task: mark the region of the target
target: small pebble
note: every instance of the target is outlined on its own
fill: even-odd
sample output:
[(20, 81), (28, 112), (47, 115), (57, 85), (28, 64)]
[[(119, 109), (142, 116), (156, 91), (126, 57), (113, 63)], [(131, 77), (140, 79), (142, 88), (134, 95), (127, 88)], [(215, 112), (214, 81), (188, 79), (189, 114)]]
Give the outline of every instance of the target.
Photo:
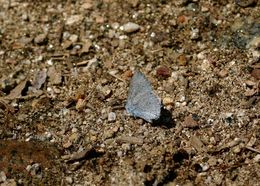
[(71, 147), (72, 145), (73, 144), (69, 141), (66, 142), (62, 144), (64, 145), (62, 145), (65, 149)]
[(257, 2), (257, 0), (235, 0), (235, 3), (241, 7), (245, 8), (251, 6), (255, 5)]
[(116, 120), (116, 114), (114, 112), (110, 112), (108, 115), (108, 121), (111, 121), (109, 122), (114, 121)]
[(195, 28), (197, 29), (192, 29), (191, 33), (191, 37), (189, 37), (193, 40), (199, 39), (200, 36), (199, 29)]
[(211, 166), (211, 167), (216, 165), (217, 163), (217, 159), (214, 157), (210, 157), (208, 161), (208, 165)]
[(85, 18), (81, 15), (74, 15), (70, 16), (66, 21), (66, 24), (68, 25), (72, 25), (80, 22)]
[(92, 3), (87, 1), (88, 2), (86, 2), (82, 4), (82, 8), (88, 10), (86, 9), (90, 9), (94, 6), (93, 5)]
[(78, 35), (74, 34), (72, 34), (71, 36), (70, 34), (69, 40), (73, 43), (77, 42), (78, 38)]
[(1, 186), (17, 186), (17, 184), (15, 180), (13, 179), (7, 179), (5, 182), (1, 183)]
[(1, 171), (0, 174), (0, 183), (3, 182), (5, 182), (7, 178), (5, 172)]
[(188, 115), (190, 116), (185, 117), (183, 124), (182, 122), (183, 127), (193, 128), (198, 126), (198, 123), (197, 122), (192, 115)]
[(122, 75), (122, 78), (126, 80), (128, 80), (133, 76), (133, 72), (130, 70), (125, 71)]
[(141, 28), (140, 27), (138, 24), (131, 22), (129, 22), (125, 24), (121, 27), (121, 31), (122, 30), (127, 33), (132, 33), (137, 31)]
[(177, 22), (178, 24), (182, 24), (186, 23), (187, 19), (186, 16), (182, 15), (177, 18)]
[(255, 79), (260, 80), (260, 69), (254, 69), (251, 73), (251, 77), (252, 75)]
[(202, 12), (208, 12), (209, 10), (209, 8), (204, 6), (202, 6), (201, 9)]
[(254, 162), (258, 163), (259, 161), (260, 163), (260, 154), (258, 154), (253, 158)]
[(172, 105), (174, 102), (172, 98), (170, 97), (167, 97), (163, 98), (163, 104), (166, 105)]
[(71, 177), (67, 177), (65, 178), (67, 183), (72, 184), (73, 182), (73, 178)]
[(222, 78), (226, 77), (228, 75), (228, 71), (224, 69), (220, 71), (219, 70), (218, 76)]
[(201, 60), (205, 59), (205, 55), (203, 51), (199, 53), (198, 52), (197, 57), (200, 61)]
[(157, 68), (156, 73), (156, 75), (162, 77), (166, 78), (171, 76), (171, 72), (170, 72), (169, 68), (168, 68), (165, 66), (159, 66), (161, 67)]
[(47, 34), (40, 34), (34, 38), (34, 41), (35, 43), (41, 45), (39, 44), (43, 44), (46, 43), (47, 39)]
[(211, 66), (210, 62), (206, 59), (205, 58), (202, 62), (202, 64), (200, 66), (201, 70), (205, 71), (209, 71), (211, 67)]
[(83, 110), (86, 104), (85, 100), (80, 98), (80, 99), (77, 100), (76, 106), (76, 110), (81, 111)]
[(22, 20), (25, 21), (29, 21), (29, 17), (27, 13), (23, 13), (22, 16)]
[(234, 147), (233, 146), (232, 151), (236, 154), (237, 154), (241, 152), (241, 149), (239, 145)]
[(118, 22), (115, 22), (111, 24), (111, 27), (115, 30), (117, 30), (120, 26)]
[(208, 164), (204, 164), (203, 166), (202, 164), (202, 171), (204, 172), (208, 170), (209, 169), (209, 165)]
[(69, 141), (73, 142), (77, 140), (79, 136), (80, 135), (76, 132), (74, 133), (72, 133), (69, 137)]
[(247, 48), (251, 48), (256, 49), (260, 47), (260, 36), (256, 36), (248, 43)]
[(178, 65), (182, 66), (186, 66), (187, 64), (187, 60), (186, 56), (182, 54), (183, 55), (178, 56), (177, 61), (178, 61)]
[(122, 151), (118, 151), (117, 154), (118, 157), (122, 157), (123, 156), (123, 152)]

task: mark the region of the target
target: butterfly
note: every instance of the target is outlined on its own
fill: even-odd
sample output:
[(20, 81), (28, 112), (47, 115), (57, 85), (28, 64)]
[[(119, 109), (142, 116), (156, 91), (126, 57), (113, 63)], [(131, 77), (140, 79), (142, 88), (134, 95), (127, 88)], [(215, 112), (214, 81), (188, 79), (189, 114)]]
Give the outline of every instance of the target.
[(127, 112), (132, 116), (141, 118), (151, 123), (154, 121), (159, 119), (161, 115), (161, 111), (162, 105), (161, 100), (155, 95), (153, 91), (150, 83), (143, 73), (139, 71), (135, 71), (135, 72), (131, 80), (129, 89), (128, 94), (127, 102), (125, 106)]

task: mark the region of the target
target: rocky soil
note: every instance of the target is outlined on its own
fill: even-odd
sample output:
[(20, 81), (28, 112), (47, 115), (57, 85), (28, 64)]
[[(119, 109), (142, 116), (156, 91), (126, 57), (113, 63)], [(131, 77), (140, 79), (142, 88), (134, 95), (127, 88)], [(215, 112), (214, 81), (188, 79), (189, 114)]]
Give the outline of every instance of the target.
[[(217, 1), (195, 0), (178, 0), (174, 1), (158, 0), (132, 0), (126, 1), (114, 0), (68, 0), (38, 1), (26, 0), (0, 0), (0, 186), (31, 185), (153, 185), (187, 185), (260, 185), (260, 93), (260, 3), (256, 0), (221, 0)], [(149, 123), (139, 118), (132, 117), (126, 112), (125, 107), (131, 77), (137, 68), (144, 73), (172, 119), (171, 123)]]

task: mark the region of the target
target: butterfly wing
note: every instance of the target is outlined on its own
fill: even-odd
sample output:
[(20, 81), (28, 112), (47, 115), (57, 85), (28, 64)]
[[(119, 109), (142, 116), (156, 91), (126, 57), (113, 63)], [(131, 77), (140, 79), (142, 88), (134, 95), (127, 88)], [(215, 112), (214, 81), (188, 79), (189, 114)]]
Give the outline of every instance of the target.
[(152, 89), (150, 83), (147, 79), (140, 71), (136, 71), (133, 76), (130, 83), (130, 87), (129, 89), (127, 102), (131, 102), (135, 101), (135, 97), (139, 95), (140, 95), (140, 93), (148, 92), (152, 92)]
[(154, 94), (151, 86), (149, 82), (146, 78), (140, 71), (136, 71), (130, 83), (130, 86), (126, 105), (126, 109), (128, 113), (135, 117), (139, 117), (149, 122), (152, 122), (152, 120), (156, 120), (160, 117), (161, 105), (162, 107), (161, 102), (159, 98)]

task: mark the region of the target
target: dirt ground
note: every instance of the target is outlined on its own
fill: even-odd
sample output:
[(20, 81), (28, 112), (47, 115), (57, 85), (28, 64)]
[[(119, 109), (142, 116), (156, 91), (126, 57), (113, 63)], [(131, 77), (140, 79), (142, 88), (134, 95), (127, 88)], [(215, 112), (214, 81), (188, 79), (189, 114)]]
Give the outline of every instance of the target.
[[(260, 93), (260, 3), (256, 0), (221, 0), (217, 1), (197, 0), (131, 0), (127, 1), (105, 0), (55, 0), (51, 1), (0, 0), (0, 186), (31, 185), (151, 185), (155, 186), (164, 185), (170, 186), (179, 185), (260, 185)], [(126, 102), (130, 80), (135, 70), (139, 69), (149, 79), (156, 95), (163, 101), (164, 109), (169, 112), (173, 122), (169, 123), (149, 123), (141, 119), (130, 116), (124, 108)]]

